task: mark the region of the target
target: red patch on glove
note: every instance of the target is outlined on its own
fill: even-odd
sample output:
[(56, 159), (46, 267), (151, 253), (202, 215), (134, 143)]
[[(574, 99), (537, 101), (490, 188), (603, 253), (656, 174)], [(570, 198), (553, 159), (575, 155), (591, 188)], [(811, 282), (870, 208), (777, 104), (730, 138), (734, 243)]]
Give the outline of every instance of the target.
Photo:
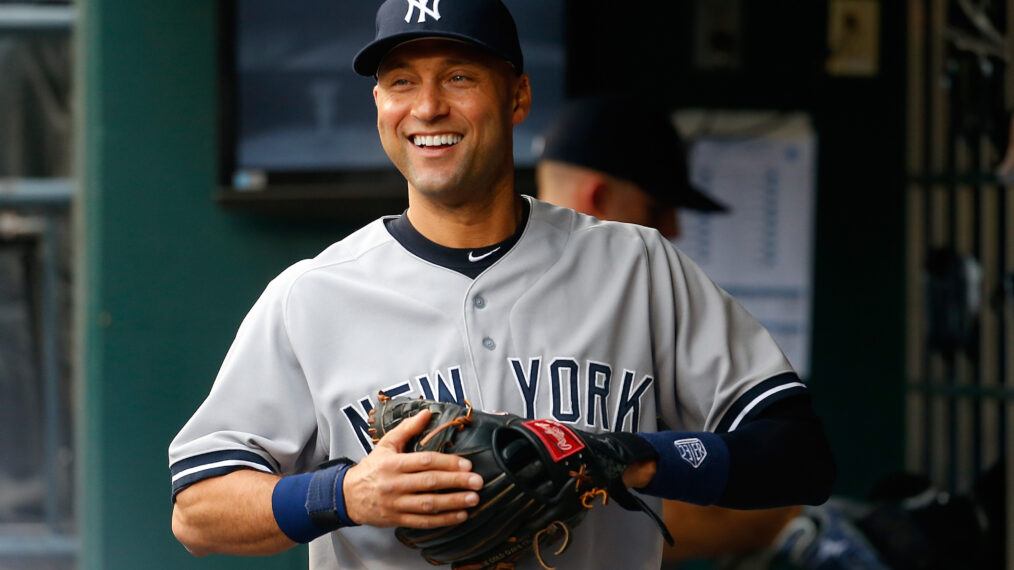
[(568, 426), (552, 420), (541, 419), (522, 422), (523, 426), (534, 433), (542, 442), (554, 461), (558, 462), (584, 449), (585, 445)]

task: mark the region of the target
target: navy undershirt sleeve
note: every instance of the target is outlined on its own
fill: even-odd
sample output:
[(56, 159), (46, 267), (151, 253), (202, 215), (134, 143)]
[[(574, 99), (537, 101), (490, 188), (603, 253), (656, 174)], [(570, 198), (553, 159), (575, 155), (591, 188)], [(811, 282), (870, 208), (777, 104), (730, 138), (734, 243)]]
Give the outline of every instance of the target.
[(813, 411), (809, 395), (796, 395), (774, 403), (732, 432), (718, 434), (727, 445), (729, 456), (729, 470), (725, 488), (716, 504), (723, 507), (746, 509), (764, 508), (796, 504), (820, 505), (828, 499), (834, 481), (836, 468), (831, 449), (821, 421)]
[(809, 395), (802, 394), (785, 398), (772, 404), (739, 425), (735, 431), (722, 433), (665, 431), (654, 433), (640, 433), (658, 452), (656, 475), (648, 485), (639, 491), (656, 496), (703, 505), (713, 504), (729, 508), (752, 509), (801, 504), (820, 504), (827, 500), (834, 480), (835, 466), (821, 422), (813, 412)]

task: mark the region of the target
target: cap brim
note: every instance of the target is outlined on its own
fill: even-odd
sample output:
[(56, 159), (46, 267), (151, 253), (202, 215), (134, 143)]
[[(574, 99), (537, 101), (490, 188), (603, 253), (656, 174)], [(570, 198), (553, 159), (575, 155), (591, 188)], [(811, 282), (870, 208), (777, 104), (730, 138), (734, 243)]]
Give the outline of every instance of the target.
[(389, 52), (399, 45), (414, 40), (430, 38), (456, 40), (481, 48), (509, 62), (511, 61), (510, 56), (499, 52), (488, 45), (477, 41), (473, 38), (466, 35), (439, 31), (426, 30), (415, 32), (408, 32), (392, 35), (370, 43), (357, 53), (353, 61), (353, 67), (356, 73), (363, 76), (371, 77), (376, 75), (383, 60)]
[(724, 213), (729, 211), (728, 207), (695, 188), (690, 184), (685, 184), (675, 188), (669, 180), (664, 181), (656, 180), (641, 186), (642, 189), (661, 203), (675, 208), (694, 210), (706, 213)]
[(726, 206), (704, 194), (692, 188), (688, 188), (685, 192), (679, 195), (676, 205), (682, 208), (715, 213), (723, 213), (729, 211)]

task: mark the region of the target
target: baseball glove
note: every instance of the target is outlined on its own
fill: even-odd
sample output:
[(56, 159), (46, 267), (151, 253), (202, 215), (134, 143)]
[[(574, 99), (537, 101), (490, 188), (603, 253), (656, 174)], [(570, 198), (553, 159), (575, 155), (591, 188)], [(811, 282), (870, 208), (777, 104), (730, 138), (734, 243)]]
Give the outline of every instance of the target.
[(571, 530), (581, 523), (588, 510), (601, 498), (603, 505), (610, 496), (627, 510), (644, 510), (655, 520), (669, 544), (673, 541), (661, 519), (622, 484), (622, 472), (630, 463), (655, 457), (655, 451), (644, 439), (629, 433), (591, 434), (551, 420), (528, 420), (512, 414), (478, 412), (467, 406), (422, 399), (389, 398), (381, 393), (377, 408), (370, 414), (371, 432), (375, 442), (407, 418), (426, 408), (431, 411), (431, 419), (422, 433), (407, 444), (405, 452), (434, 451), (466, 457), (484, 481), (478, 504), (468, 510), (469, 518), (460, 524), (434, 529), (397, 528), (395, 534), (402, 543), (421, 550), (423, 557), (433, 565), (450, 564), (456, 569), (512, 568), (515, 561), (532, 552), (545, 569), (551, 568), (543, 556), (543, 548), (563, 540), (553, 554), (562, 554), (567, 547)]

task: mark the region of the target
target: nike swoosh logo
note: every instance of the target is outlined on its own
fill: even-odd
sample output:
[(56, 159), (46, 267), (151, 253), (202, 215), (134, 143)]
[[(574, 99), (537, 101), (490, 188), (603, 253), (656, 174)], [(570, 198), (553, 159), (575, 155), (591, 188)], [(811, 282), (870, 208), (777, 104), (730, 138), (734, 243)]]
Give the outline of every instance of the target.
[(500, 247), (499, 247), (484, 254), (476, 256), (474, 252), (470, 252), (468, 256), (468, 260), (474, 263), (482, 260), (499, 251)]

